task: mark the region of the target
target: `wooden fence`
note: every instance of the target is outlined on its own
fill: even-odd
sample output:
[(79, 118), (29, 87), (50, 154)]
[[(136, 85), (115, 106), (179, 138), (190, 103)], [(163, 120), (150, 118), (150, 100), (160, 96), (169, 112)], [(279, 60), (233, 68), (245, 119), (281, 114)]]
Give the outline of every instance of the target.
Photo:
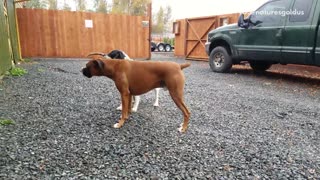
[(115, 15), (97, 13), (61, 11), (53, 10), (29, 9), (17, 9), (17, 13), (22, 57), (86, 57), (89, 52), (108, 52), (114, 49), (120, 49), (126, 52), (131, 58), (148, 58), (150, 53), (150, 45), (149, 38), (150, 34), (149, 23), (149, 16), (143, 16)]
[(174, 24), (175, 42), (175, 56), (182, 56), (187, 59), (198, 60), (208, 60), (208, 56), (205, 51), (205, 43), (207, 39), (207, 36), (210, 31), (225, 24), (237, 23), (240, 13), (236, 13), (234, 14), (229, 14), (223, 15), (194, 18), (177, 20)]

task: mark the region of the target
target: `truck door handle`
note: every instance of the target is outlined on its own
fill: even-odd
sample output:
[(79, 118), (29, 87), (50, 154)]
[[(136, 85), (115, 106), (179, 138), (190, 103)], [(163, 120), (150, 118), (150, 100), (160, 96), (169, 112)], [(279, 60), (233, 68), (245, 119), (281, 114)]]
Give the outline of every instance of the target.
[(278, 30), (278, 31), (276, 35), (276, 37), (282, 37), (282, 35), (283, 29), (281, 28), (279, 29)]

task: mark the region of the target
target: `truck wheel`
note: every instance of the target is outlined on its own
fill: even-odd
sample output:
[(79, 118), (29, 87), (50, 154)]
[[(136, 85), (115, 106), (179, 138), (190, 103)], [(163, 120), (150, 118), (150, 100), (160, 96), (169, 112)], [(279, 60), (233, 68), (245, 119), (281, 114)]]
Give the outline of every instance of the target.
[(156, 47), (156, 43), (152, 42), (151, 43), (151, 50), (152, 52), (155, 51)]
[(163, 43), (160, 43), (157, 48), (158, 48), (158, 51), (163, 52), (165, 51), (165, 47)]
[(229, 72), (231, 68), (233, 63), (232, 64), (232, 59), (230, 55), (228, 53), (225, 47), (219, 46), (215, 48), (211, 51), (209, 58), (209, 62), (210, 68), (211, 68), (213, 72), (224, 73)]
[(170, 44), (166, 44), (168, 45), (165, 45), (165, 50), (166, 52), (170, 52), (172, 49), (171, 45)]
[(263, 61), (250, 61), (249, 63), (254, 72), (261, 72), (265, 71), (271, 67), (273, 65), (269, 62)]

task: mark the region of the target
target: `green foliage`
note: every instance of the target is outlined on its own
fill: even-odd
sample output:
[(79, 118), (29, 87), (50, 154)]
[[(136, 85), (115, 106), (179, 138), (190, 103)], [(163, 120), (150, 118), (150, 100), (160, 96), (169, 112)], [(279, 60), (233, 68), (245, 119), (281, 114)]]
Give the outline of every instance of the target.
[(28, 58), (24, 58), (23, 60), (22, 58), (22, 62), (29, 63), (30, 63), (34, 60)]
[(147, 5), (152, 1), (148, 0), (113, 0), (113, 4), (111, 12), (115, 14), (121, 14), (138, 15), (145, 15), (147, 11)]
[(163, 6), (161, 6), (157, 14), (156, 15), (155, 19), (156, 19), (153, 24), (152, 28), (152, 32), (155, 33), (163, 33), (164, 31), (164, 23), (165, 25), (164, 16), (164, 9), (161, 7)]
[(150, 2), (150, 0), (133, 0), (130, 8), (130, 13), (128, 14), (133, 15), (146, 15), (147, 13), (147, 6)]
[(46, 2), (43, 0), (30, 0), (32, 1), (27, 1), (25, 5), (27, 8), (43, 9), (46, 8)]
[(62, 10), (71, 11), (71, 8), (66, 2), (65, 0), (62, 8)]
[(0, 126), (14, 125), (15, 125), (15, 122), (11, 120), (7, 119), (0, 119)]
[(58, 9), (58, 4), (57, 0), (46, 0), (46, 3), (48, 7), (48, 9), (54, 9), (54, 10)]
[(107, 1), (105, 0), (95, 0), (95, 6), (96, 12), (105, 13), (109, 12), (108, 11), (107, 6)]
[(171, 45), (172, 46), (174, 46), (175, 42), (175, 38), (164, 37), (163, 40), (163, 42)]
[(8, 73), (10, 74), (8, 75), (15, 76), (22, 76), (26, 74), (27, 74), (27, 70), (26, 70), (22, 68), (15, 67), (11, 69), (10, 69)]
[(156, 14), (153, 15), (153, 22), (152, 29), (152, 33), (161, 34), (171, 32), (172, 26), (172, 8), (169, 6), (168, 5), (165, 9), (161, 6), (159, 10)]
[(75, 2), (76, 6), (76, 10), (79, 11), (86, 11), (87, 7), (85, 6), (87, 5), (85, 0), (76, 0)]
[(58, 7), (58, 1), (60, 0), (31, 0), (26, 2), (25, 6), (28, 8), (47, 9), (56, 9), (71, 10), (71, 8), (67, 2), (68, 2), (72, 1), (75, 5), (76, 7), (76, 11), (89, 11), (94, 12), (107, 13), (110, 11), (115, 14), (119, 14), (140, 15), (146, 15), (147, 13), (147, 5), (152, 2), (150, 1), (152, 0), (113, 0), (112, 6), (108, 8), (108, 0), (94, 0), (94, 6), (93, 10), (88, 9), (87, 4), (87, 0), (63, 0), (63, 2), (62, 6)]
[(38, 72), (43, 73), (41, 72), (45, 72), (45, 69), (39, 68), (38, 67)]

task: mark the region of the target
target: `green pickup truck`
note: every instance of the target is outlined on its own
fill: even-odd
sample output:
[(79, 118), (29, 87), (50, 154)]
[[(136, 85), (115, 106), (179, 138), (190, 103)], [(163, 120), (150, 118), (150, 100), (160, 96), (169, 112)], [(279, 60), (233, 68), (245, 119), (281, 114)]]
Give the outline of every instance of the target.
[(216, 29), (209, 32), (206, 44), (206, 52), (209, 56), (209, 62), (211, 69), (215, 72), (228, 72), (231, 68), (233, 64), (238, 64), (243, 61), (247, 61), (254, 71), (265, 71), (274, 64), (296, 64), (320, 66), (320, 33), (319, 29), (320, 17), (320, 0), (269, 0), (245, 19), (243, 14), (240, 15), (238, 23), (224, 26)]

